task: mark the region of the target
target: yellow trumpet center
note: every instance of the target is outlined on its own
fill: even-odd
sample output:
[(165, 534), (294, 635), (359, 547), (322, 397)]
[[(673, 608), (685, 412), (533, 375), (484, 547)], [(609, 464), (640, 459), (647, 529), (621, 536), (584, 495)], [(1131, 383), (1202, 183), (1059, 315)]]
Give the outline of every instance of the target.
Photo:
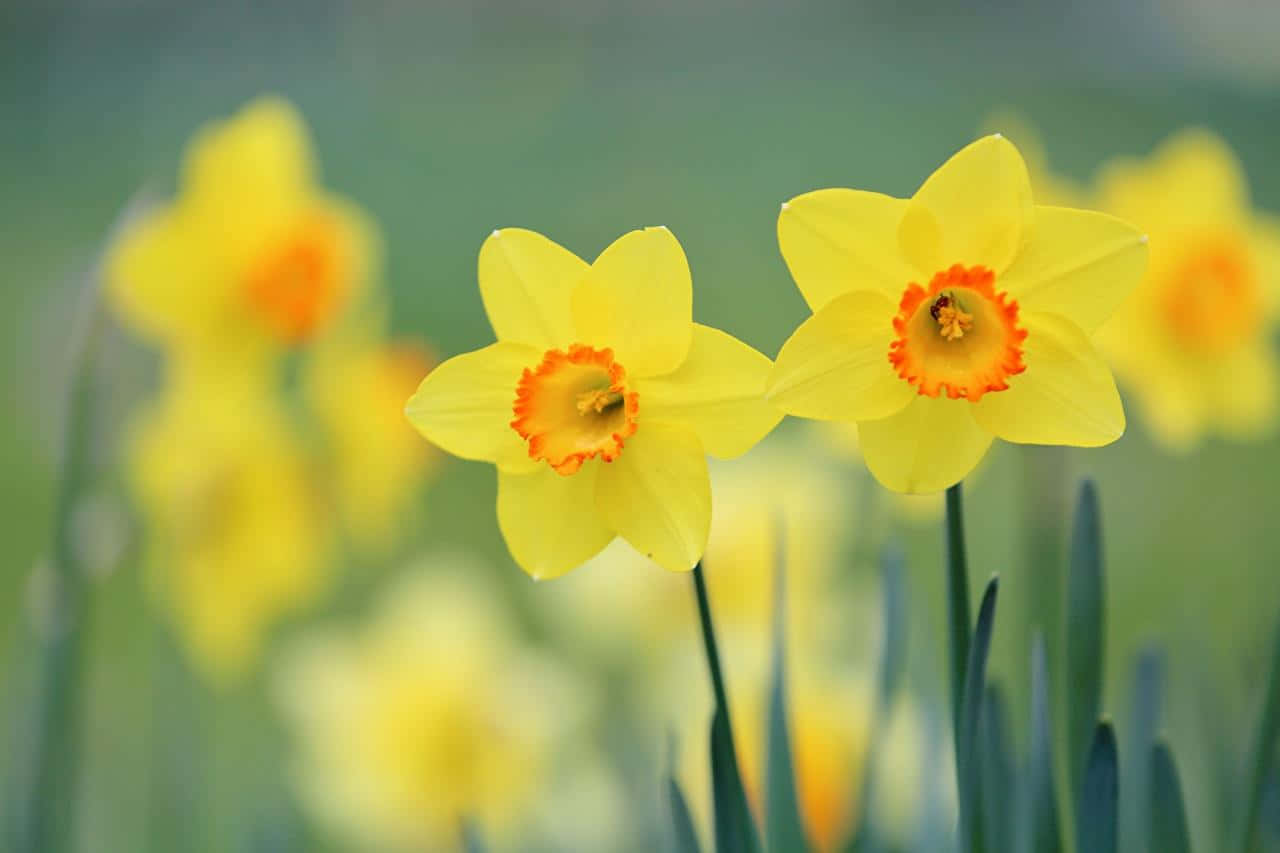
[(629, 389), (625, 369), (615, 361), (610, 348), (598, 350), (576, 343), (566, 351), (555, 349), (547, 351), (538, 367), (525, 370), (517, 386), (511, 425), (527, 442), (530, 458), (545, 461), (561, 475), (572, 475), (588, 460), (597, 456), (609, 463), (621, 454), (625, 439), (636, 433), (639, 407), (638, 393)]
[(1258, 329), (1262, 306), (1261, 288), (1249, 252), (1240, 240), (1229, 235), (1221, 235), (1207, 239), (1189, 242), (1182, 256), (1173, 266), (1165, 284), (1161, 308), (1168, 327), (1178, 341), (1189, 348), (1204, 353), (1227, 351)]

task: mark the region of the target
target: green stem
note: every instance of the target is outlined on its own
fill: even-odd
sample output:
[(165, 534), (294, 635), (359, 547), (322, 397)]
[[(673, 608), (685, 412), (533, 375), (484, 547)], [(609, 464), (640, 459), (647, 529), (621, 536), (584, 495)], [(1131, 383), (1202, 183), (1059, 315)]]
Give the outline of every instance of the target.
[(953, 743), (960, 743), (960, 723), (971, 633), (971, 611), (963, 523), (962, 488), (959, 482), (946, 490), (946, 540), (948, 571), (948, 594), (950, 645), (952, 714), (953, 718)]
[(716, 704), (723, 712), (727, 722), (729, 717), (729, 707), (723, 678), (706, 585), (700, 561), (694, 568), (692, 573), (696, 592), (702, 635)]
[(82, 652), (86, 609), (85, 572), (77, 554), (72, 532), (73, 516), (79, 491), (90, 461), (95, 358), (104, 320), (95, 300), (75, 357), (73, 379), (63, 427), (62, 462), (53, 523), (53, 545), (48, 612), (43, 615), (46, 624), (36, 626), (41, 661), (36, 688), (32, 759), (32, 775), (18, 849), (37, 853), (56, 853), (70, 848), (72, 836), (72, 812), (78, 768), (79, 722), (76, 711), (80, 705)]

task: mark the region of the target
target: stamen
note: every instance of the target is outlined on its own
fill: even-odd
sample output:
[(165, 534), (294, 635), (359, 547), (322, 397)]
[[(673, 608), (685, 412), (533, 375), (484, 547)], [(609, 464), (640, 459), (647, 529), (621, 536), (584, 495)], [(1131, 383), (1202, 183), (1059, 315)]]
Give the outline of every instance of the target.
[(580, 415), (586, 415), (592, 411), (597, 414), (603, 414), (606, 409), (614, 407), (623, 401), (623, 396), (621, 392), (608, 389), (598, 389), (585, 392), (579, 395), (576, 406)]
[(965, 332), (971, 329), (973, 324), (973, 315), (962, 310), (950, 295), (944, 293), (935, 301), (930, 309), (931, 316), (938, 322), (942, 336), (948, 340), (953, 341), (963, 337)]

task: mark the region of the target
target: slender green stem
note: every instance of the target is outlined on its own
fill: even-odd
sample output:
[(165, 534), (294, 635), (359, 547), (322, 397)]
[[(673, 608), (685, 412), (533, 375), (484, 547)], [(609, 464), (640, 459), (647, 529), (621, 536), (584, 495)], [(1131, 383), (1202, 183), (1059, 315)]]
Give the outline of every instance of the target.
[(77, 498), (89, 465), (96, 351), (104, 320), (95, 301), (75, 358), (73, 378), (63, 430), (62, 459), (53, 526), (53, 546), (48, 609), (41, 624), (36, 625), (41, 660), (36, 689), (32, 758), (32, 775), (19, 842), (19, 850), (53, 853), (69, 849), (72, 836), (72, 807), (78, 768), (79, 727), (76, 708), (80, 707), (82, 648), (86, 607), (84, 567), (80, 563), (71, 531)]
[(700, 561), (693, 569), (693, 577), (698, 605), (701, 629), (716, 705), (722, 709), (727, 721), (729, 714), (728, 703), (714, 630), (708, 595), (702, 566)]
[(961, 713), (971, 634), (971, 609), (963, 523), (962, 488), (959, 482), (946, 490), (946, 540), (948, 571), (948, 593), (952, 707), (954, 743), (959, 743)]

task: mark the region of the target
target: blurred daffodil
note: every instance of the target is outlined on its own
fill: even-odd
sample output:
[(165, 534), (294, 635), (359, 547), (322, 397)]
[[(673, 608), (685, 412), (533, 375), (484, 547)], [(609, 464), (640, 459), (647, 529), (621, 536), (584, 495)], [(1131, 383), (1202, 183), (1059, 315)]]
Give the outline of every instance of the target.
[(783, 346), (769, 380), (769, 397), (787, 413), (818, 419), (857, 422), (866, 464), (879, 481), (896, 492), (936, 492), (960, 481), (978, 464), (995, 436), (1016, 443), (1098, 446), (1122, 435), (1125, 419), (1112, 375), (1089, 339), (1141, 277), (1146, 257), (1145, 237), (1126, 223), (1105, 214), (1033, 204), (1027, 171), (1018, 150), (1004, 137), (989, 136), (962, 149), (933, 174), (909, 200), (849, 189), (816, 190), (785, 203), (777, 224), (782, 253), (813, 314)]
[(329, 545), (313, 475), (292, 428), (271, 398), (232, 380), (222, 382), (179, 380), (136, 422), (129, 453), (134, 492), (149, 525), (150, 565), (155, 591), (197, 666), (217, 683), (226, 683), (244, 674), (256, 659), (266, 633), (281, 618), (313, 601), (323, 588)]
[(1251, 210), (1247, 185), (1241, 164), (1222, 140), (1199, 129), (1174, 136), (1146, 160), (1120, 160), (1103, 171), (1100, 181), (1101, 204), (1108, 210), (1142, 225), (1151, 235), (1151, 264), (1141, 285), (1102, 332), (1099, 340), (1158, 441), (1172, 449), (1189, 450), (1207, 433), (1216, 431), (1239, 438), (1255, 437), (1275, 425), (1278, 372), (1272, 340), (1280, 285), (1280, 221)]
[(770, 360), (727, 334), (692, 322), (692, 280), (683, 250), (671, 232), (658, 226), (622, 235), (590, 265), (541, 235), (520, 229), (497, 230), (480, 248), (479, 289), (498, 343), (445, 361), (428, 375), (405, 409), (410, 421), (430, 440), (455, 455), (498, 465), (498, 521), (514, 561), (535, 578), (560, 576), (594, 556), (618, 535), (667, 570), (689, 570), (703, 554), (710, 524), (711, 494), (705, 453), (724, 458), (742, 454), (780, 420), (762, 398)]
[(402, 406), (434, 361), (424, 347), (408, 341), (385, 341), (381, 335), (356, 333), (335, 335), (315, 349), (304, 371), (304, 393), (325, 441), (328, 480), (346, 532), (357, 547), (375, 556), (384, 555), (403, 531), (417, 493), (437, 461), (438, 451), (421, 439), (403, 417)]
[(549, 795), (557, 760), (570, 754), (571, 742), (591, 711), (592, 697), (551, 660), (521, 646), (495, 592), (483, 584), (483, 568), (461, 558), (437, 556), (387, 589), (369, 627), (359, 632), (317, 629), (284, 658), (279, 680), (279, 699), (299, 738), (294, 778), (305, 805), (322, 821), (362, 850), (458, 850), (462, 821), (472, 820), (487, 838), (506, 846), (523, 831), (542, 797)]
[(205, 126), (188, 145), (177, 197), (130, 228), (112, 250), (107, 261), (108, 292), (123, 319), (142, 334), (171, 348), (194, 349), (235, 364), (309, 340), (325, 329), (360, 295), (374, 263), (375, 238), (365, 215), (349, 203), (327, 194), (318, 184), (309, 138), (301, 117), (286, 101), (261, 97), (230, 119)]

